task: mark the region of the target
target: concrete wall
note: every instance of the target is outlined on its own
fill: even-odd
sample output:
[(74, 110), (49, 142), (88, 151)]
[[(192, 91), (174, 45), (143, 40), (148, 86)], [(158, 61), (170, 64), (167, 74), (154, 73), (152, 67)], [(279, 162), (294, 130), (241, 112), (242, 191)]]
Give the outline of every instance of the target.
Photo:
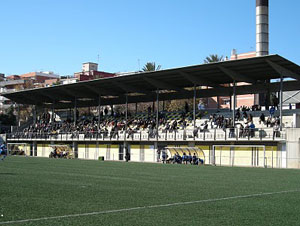
[(287, 165), (286, 163), (287, 168), (299, 168), (300, 166), (300, 160), (299, 162), (300, 154), (300, 144), (299, 140), (300, 136), (300, 128), (289, 128), (291, 129), (287, 129), (286, 133), (287, 133), (286, 147), (287, 153), (286, 151)]
[(84, 159), (97, 160), (99, 156), (99, 152), (97, 148), (96, 144), (78, 144), (78, 158), (80, 159)]
[(155, 162), (156, 160), (156, 150), (154, 146), (155, 145), (144, 145), (144, 161), (147, 162)]
[[(214, 163), (217, 165), (228, 166), (262, 167), (287, 168), (300, 168), (300, 128), (289, 128), (287, 131), (287, 140), (281, 142), (276, 146), (266, 146), (265, 152), (260, 148), (254, 147), (254, 149), (250, 147), (237, 147), (233, 148), (224, 146), (218, 146), (215, 150), (215, 157), (212, 156), (213, 153), (212, 146), (195, 144), (195, 142), (190, 142), (184, 145), (180, 145), (170, 144), (169, 147), (197, 147), (203, 150), (205, 156), (204, 160), (206, 165)], [(119, 161), (119, 144), (101, 144), (97, 145), (96, 142), (89, 144), (78, 143), (78, 159), (86, 159), (97, 160), (99, 156), (103, 156), (104, 160)], [(157, 150), (156, 145), (133, 144), (128, 143), (131, 156), (131, 161), (142, 162), (157, 162)], [(37, 143), (37, 157), (48, 157), (52, 149), (50, 143)], [(28, 156), (30, 153), (30, 144), (28, 144)], [(125, 149), (123, 153), (125, 154)]]
[(143, 162), (144, 160), (142, 155), (140, 154), (143, 154), (144, 149), (145, 148), (140, 146), (142, 145), (130, 145), (130, 157), (131, 161), (134, 161), (139, 162), (139, 161)]
[(116, 161), (117, 160), (118, 162), (119, 158), (119, 145), (110, 145), (110, 160)]
[(104, 160), (108, 160), (107, 157), (107, 144), (99, 144), (98, 152), (98, 156), (104, 157)]
[(97, 160), (98, 158), (98, 151), (96, 147), (96, 144), (89, 144), (87, 145), (88, 149), (88, 159)]
[(81, 159), (85, 159), (86, 157), (86, 149), (85, 144), (78, 144), (78, 158)]
[(99, 144), (98, 154), (99, 158), (100, 156), (104, 157), (104, 160), (119, 160), (119, 145), (105, 144)]
[[(206, 145), (197, 145), (194, 147), (197, 147), (203, 151), (205, 156), (204, 163), (204, 164), (208, 164), (212, 163), (209, 161), (211, 160), (210, 157), (210, 146)], [(192, 147), (192, 145), (188, 145), (191, 147)]]
[(50, 152), (51, 154), (52, 148), (48, 145), (50, 144), (37, 144), (37, 157), (49, 157)]
[(292, 118), (293, 126), (293, 127), (298, 128), (300, 128), (300, 114), (293, 114), (293, 120)]
[(277, 159), (281, 157), (278, 154), (278, 150), (277, 146), (265, 146), (265, 152), (263, 147), (254, 146), (252, 147), (245, 147), (241, 145), (233, 147), (228, 146), (224, 146), (216, 146), (214, 151), (215, 155), (213, 159), (213, 151), (211, 146), (211, 152), (209, 146), (196, 146), (204, 151), (205, 155), (205, 164), (212, 164), (214, 163), (219, 166), (233, 166), (254, 167), (266, 167), (271, 168), (280, 167)]

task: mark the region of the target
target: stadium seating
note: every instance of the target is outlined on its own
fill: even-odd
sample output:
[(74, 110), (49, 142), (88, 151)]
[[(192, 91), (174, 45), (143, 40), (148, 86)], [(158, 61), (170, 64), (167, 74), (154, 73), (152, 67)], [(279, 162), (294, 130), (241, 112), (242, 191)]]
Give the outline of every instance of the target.
[[(140, 113), (128, 116), (127, 122), (123, 113), (116, 117), (109, 115), (103, 116), (98, 126), (98, 117), (94, 116), (86, 116), (80, 117), (76, 124), (69, 119), (63, 121), (52, 123), (46, 120), (41, 120), (34, 125), (30, 125), (21, 132), (14, 133), (8, 135), (9, 137), (33, 139), (59, 139), (63, 140), (70, 139), (98, 139), (117, 140), (121, 139), (136, 140), (148, 140), (152, 139), (167, 140), (191, 140), (198, 139), (202, 140), (243, 139), (269, 139), (280, 138), (284, 139), (284, 132), (274, 131), (273, 126), (279, 124), (279, 117), (272, 117), (272, 123), (268, 125), (259, 122), (260, 113), (264, 113), (266, 118), (269, 117), (268, 111), (247, 111), (247, 115), (251, 115), (250, 121), (242, 117), (235, 121), (235, 128), (232, 127), (232, 112), (228, 111), (216, 111), (207, 110), (196, 112), (195, 127), (193, 121), (193, 113), (189, 112), (185, 113), (181, 112), (159, 112), (159, 126), (156, 125), (156, 114)], [(293, 127), (293, 115), (285, 115), (283, 118), (283, 127)]]

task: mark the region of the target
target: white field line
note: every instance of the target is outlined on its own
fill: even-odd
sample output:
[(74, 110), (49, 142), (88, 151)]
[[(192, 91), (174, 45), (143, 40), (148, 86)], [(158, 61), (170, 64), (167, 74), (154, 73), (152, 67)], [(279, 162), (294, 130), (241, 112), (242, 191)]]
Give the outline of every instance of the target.
[(264, 196), (279, 194), (288, 193), (300, 192), (299, 188), (296, 190), (290, 190), (274, 192), (260, 193), (255, 194), (243, 195), (227, 197), (211, 199), (204, 200), (200, 200), (184, 202), (171, 203), (167, 204), (163, 204), (144, 206), (129, 208), (120, 209), (112, 210), (107, 210), (95, 212), (83, 213), (65, 215), (57, 216), (36, 218), (19, 220), (12, 221), (0, 222), (0, 225), (8, 224), (12, 224), (23, 223), (40, 221), (58, 219), (69, 218), (86, 216), (97, 215), (113, 213), (126, 212), (138, 210), (149, 209), (159, 208), (163, 207), (178, 206), (192, 204), (203, 203), (221, 201), (237, 199), (246, 198), (250, 198)]

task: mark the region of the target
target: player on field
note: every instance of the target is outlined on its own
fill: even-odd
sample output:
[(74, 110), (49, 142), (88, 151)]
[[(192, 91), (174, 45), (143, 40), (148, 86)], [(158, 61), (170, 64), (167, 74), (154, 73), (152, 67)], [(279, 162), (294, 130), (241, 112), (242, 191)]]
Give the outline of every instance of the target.
[(6, 158), (7, 154), (7, 151), (5, 143), (2, 143), (0, 146), (0, 161), (2, 161)]

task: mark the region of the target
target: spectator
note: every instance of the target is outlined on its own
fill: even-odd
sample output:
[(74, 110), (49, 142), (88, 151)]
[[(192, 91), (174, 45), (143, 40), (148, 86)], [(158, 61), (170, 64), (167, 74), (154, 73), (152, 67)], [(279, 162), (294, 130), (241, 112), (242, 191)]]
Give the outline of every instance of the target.
[(151, 106), (148, 106), (147, 111), (148, 109), (148, 116), (150, 116), (151, 112)]
[(201, 110), (205, 110), (205, 106), (203, 102), (200, 100), (198, 104), (198, 110), (201, 111)]
[(279, 102), (278, 97), (277, 99), (276, 95), (272, 95), (272, 100), (274, 108), (276, 108), (278, 111), (278, 106)]
[(157, 162), (161, 161), (160, 160), (161, 151), (158, 147), (157, 152)]
[(239, 108), (238, 107), (235, 117), (236, 120), (240, 120), (241, 115), (240, 112)]
[(192, 156), (190, 152), (189, 153), (188, 157), (187, 155), (188, 161), (191, 165), (192, 161)]
[(187, 164), (188, 158), (189, 157), (185, 154), (187, 153), (183, 153), (182, 160), (183, 163)]
[(272, 118), (275, 112), (275, 108), (276, 107), (272, 106), (269, 111), (269, 112), (271, 116)]
[(185, 106), (184, 109), (186, 115), (189, 111), (189, 106), (187, 102), (185, 102)]
[(198, 128), (199, 127), (195, 126), (193, 131), (193, 135), (195, 139), (198, 135)]
[(125, 159), (127, 163), (130, 159), (130, 154), (127, 147), (126, 146), (125, 150), (126, 148)]
[(198, 165), (199, 163), (198, 159), (196, 155), (196, 153), (194, 153), (192, 157), (192, 162), (194, 165)]
[(166, 163), (168, 156), (166, 152), (167, 151), (163, 149), (162, 152), (162, 162), (165, 163)]
[(280, 137), (280, 128), (279, 124), (276, 123), (274, 126), (273, 131), (273, 138)]
[(259, 118), (259, 124), (263, 123), (264, 125), (265, 123), (265, 117), (264, 113), (262, 113)]
[(108, 109), (107, 107), (104, 109), (104, 113), (106, 117), (108, 114)]
[(254, 137), (255, 130), (255, 126), (253, 122), (251, 122), (249, 126), (250, 132), (250, 136), (253, 137)]

